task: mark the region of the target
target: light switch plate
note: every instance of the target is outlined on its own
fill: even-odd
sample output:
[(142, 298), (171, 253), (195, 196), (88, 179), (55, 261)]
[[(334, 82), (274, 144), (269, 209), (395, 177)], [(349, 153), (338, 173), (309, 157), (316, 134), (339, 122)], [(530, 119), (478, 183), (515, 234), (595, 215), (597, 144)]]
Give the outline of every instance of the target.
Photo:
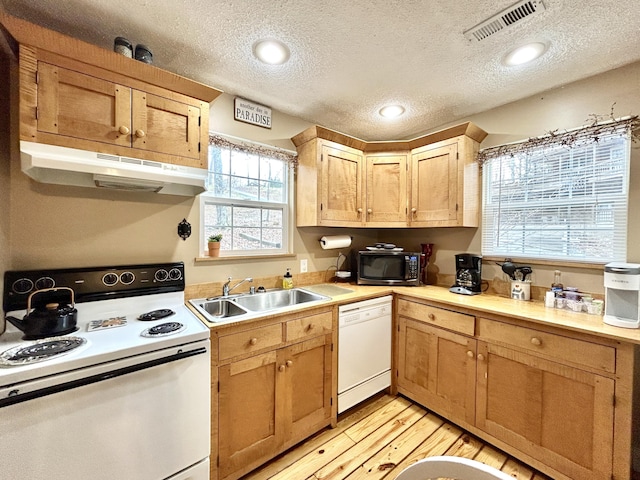
[(300, 273), (306, 273), (308, 270), (308, 266), (307, 259), (301, 259), (300, 262)]

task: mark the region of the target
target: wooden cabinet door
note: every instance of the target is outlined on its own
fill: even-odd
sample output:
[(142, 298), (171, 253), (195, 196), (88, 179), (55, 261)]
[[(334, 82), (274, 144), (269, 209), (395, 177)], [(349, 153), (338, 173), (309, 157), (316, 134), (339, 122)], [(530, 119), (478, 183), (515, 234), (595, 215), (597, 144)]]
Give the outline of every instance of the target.
[[(181, 164), (201, 167), (200, 155), (201, 145), (201, 109), (196, 105), (192, 105), (133, 89), (132, 94), (133, 109), (132, 138), (134, 148), (178, 156), (184, 159), (193, 159), (192, 163), (182, 161)], [(205, 150), (209, 143), (204, 146)]]
[(365, 218), (368, 226), (379, 226), (383, 227), (396, 226), (407, 226), (407, 154), (387, 154), (366, 155), (366, 195)]
[[(67, 145), (72, 147), (89, 149), (91, 145), (77, 142), (86, 141), (130, 147), (131, 113), (131, 89), (105, 80), (42, 62), (38, 63), (37, 127), (39, 139), (47, 139), (47, 134), (70, 137), (71, 141)], [(60, 145), (60, 140), (50, 142)]]
[[(327, 226), (361, 226), (363, 221), (362, 194), (362, 155), (359, 151), (346, 147), (340, 148), (339, 144), (332, 143), (331, 146), (323, 144), (321, 155), (321, 185), (320, 224)], [(299, 205), (298, 208), (311, 208), (311, 205), (307, 206)]]
[(453, 226), (457, 220), (458, 200), (458, 188), (464, 188), (458, 185), (458, 154), (457, 143), (453, 142), (436, 148), (425, 148), (412, 153), (411, 164), (411, 207), (410, 218), (412, 226)]
[(277, 454), (284, 440), (284, 431), (278, 419), (283, 417), (286, 404), (279, 397), (285, 377), (284, 368), (280, 370), (276, 350), (219, 367), (219, 410), (218, 414), (219, 430), (218, 452), (219, 456), (219, 478), (224, 478), (231, 474), (252, 464), (256, 465), (261, 461)]
[(580, 479), (612, 479), (614, 379), (612, 379), (485, 342), (478, 342), (478, 358), (477, 427), (528, 454), (571, 478)]
[(332, 368), (331, 357), (331, 334), (326, 334), (291, 346), (283, 349), (279, 352), (279, 364), (286, 367), (286, 377), (285, 390), (283, 397), (285, 404), (284, 412), (286, 417), (283, 421), (286, 429), (287, 445), (292, 445), (312, 434), (329, 423), (331, 416), (331, 372)]
[(411, 398), (453, 421), (460, 420), (473, 424), (475, 420), (476, 340), (472, 338), (428, 325), (418, 321), (400, 317), (399, 328), (398, 387), (401, 393), (407, 393)]

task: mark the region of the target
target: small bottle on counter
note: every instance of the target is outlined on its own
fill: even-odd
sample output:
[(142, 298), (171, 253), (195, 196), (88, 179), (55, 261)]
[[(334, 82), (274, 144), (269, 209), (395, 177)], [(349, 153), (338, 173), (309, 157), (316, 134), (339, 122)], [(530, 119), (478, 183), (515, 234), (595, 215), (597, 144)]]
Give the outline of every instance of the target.
[(293, 287), (293, 278), (289, 268), (287, 268), (287, 270), (283, 277), (283, 281), (282, 285), (283, 289), (292, 289)]
[(551, 289), (556, 295), (560, 292), (562, 292), (564, 287), (561, 281), (561, 271), (559, 270), (555, 270), (554, 273), (554, 280), (551, 286)]

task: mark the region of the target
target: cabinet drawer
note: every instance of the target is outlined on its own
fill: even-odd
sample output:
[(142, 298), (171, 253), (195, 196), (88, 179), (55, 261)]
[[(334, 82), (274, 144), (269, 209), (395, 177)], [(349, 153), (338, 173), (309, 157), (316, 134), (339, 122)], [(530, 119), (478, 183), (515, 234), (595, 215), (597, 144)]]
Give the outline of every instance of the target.
[(315, 336), (323, 334), (330, 333), (332, 329), (333, 316), (331, 311), (323, 313), (312, 315), (293, 320), (286, 322), (286, 333), (285, 335), (286, 341), (291, 341)]
[(237, 333), (225, 336), (219, 337), (219, 359), (222, 360), (272, 347), (278, 346), (282, 341), (282, 324), (276, 324)]
[(597, 369), (611, 373), (615, 373), (615, 348), (592, 343), (536, 330), (530, 328), (517, 326), (490, 320), (483, 318), (478, 318), (478, 339), (506, 344), (555, 358), (559, 360)]
[(401, 299), (398, 302), (398, 314), (404, 316), (427, 323), (451, 330), (467, 335), (472, 336), (475, 334), (475, 317), (470, 315), (463, 314), (443, 309)]

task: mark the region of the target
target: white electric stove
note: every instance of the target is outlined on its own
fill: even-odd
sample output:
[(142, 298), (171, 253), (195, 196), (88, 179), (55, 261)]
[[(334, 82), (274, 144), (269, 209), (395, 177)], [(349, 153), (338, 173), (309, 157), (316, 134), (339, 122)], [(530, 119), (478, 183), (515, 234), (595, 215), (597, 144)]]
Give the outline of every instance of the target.
[[(74, 269), (6, 272), (3, 305), (6, 315), (22, 320), (27, 314), (26, 301), (34, 291), (68, 286), (75, 292), (76, 330), (65, 334), (25, 341), (24, 333), (10, 322), (0, 338), (0, 448), (5, 456), (3, 471), (7, 478), (92, 479), (134, 478), (141, 480), (178, 479), (204, 480), (209, 478), (210, 430), (210, 355), (209, 330), (184, 304), (184, 267), (181, 263)], [(29, 439), (30, 449), (24, 449), (24, 438)]]

